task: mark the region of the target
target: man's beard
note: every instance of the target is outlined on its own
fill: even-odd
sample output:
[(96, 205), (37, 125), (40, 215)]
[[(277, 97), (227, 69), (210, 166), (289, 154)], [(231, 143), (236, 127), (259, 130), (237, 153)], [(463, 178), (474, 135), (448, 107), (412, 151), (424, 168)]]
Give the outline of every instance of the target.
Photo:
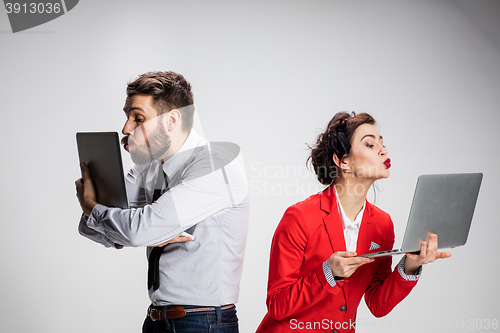
[[(132, 136), (129, 137), (129, 151), (133, 162), (138, 165), (142, 165), (151, 163), (153, 159), (158, 159), (162, 156), (167, 152), (171, 145), (171, 140), (168, 134), (163, 126), (158, 125), (154, 133), (147, 133), (147, 140), (149, 143), (149, 147), (147, 147), (145, 140), (141, 140), (142, 142), (138, 144), (134, 142), (134, 140)], [(134, 136), (138, 135), (142, 136), (144, 135), (142, 131), (141, 127), (138, 127)]]

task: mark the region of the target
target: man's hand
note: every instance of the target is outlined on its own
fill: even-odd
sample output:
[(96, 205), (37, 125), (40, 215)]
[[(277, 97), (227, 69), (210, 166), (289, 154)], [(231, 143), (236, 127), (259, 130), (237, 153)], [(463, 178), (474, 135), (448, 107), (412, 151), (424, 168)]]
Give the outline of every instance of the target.
[(174, 243), (185, 242), (193, 240), (193, 238), (188, 236), (184, 236), (181, 234), (179, 234), (179, 235), (165, 242), (154, 246), (155, 247), (160, 247), (164, 246), (168, 244)]
[(337, 252), (332, 254), (328, 262), (334, 276), (341, 277), (348, 277), (352, 275), (357, 268), (364, 264), (370, 263), (375, 260), (372, 258), (356, 257), (357, 254), (354, 252)]
[(97, 203), (95, 190), (90, 173), (88, 166), (84, 162), (80, 163), (82, 178), (80, 178), (75, 181), (77, 196), (84, 214), (87, 216), (89, 216), (93, 208)]
[(409, 275), (415, 274), (419, 267), (425, 264), (433, 262), (437, 259), (447, 258), (452, 255), (448, 252), (437, 252), (438, 246), (438, 238), (436, 234), (430, 234), (428, 242), (422, 242), (419, 254), (406, 253), (405, 269), (405, 273)]

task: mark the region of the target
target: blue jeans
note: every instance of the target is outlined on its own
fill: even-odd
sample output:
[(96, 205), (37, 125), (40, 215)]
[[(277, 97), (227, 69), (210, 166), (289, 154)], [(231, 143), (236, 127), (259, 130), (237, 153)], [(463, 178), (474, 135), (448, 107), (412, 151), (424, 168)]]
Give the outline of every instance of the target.
[(199, 313), (187, 313), (184, 317), (177, 319), (169, 319), (168, 322), (169, 329), (166, 328), (166, 324), (163, 320), (153, 321), (148, 316), (144, 322), (142, 330), (143, 333), (216, 333), (239, 333), (238, 324), (238, 320), (235, 307), (221, 311), (218, 307), (215, 311), (210, 311)]

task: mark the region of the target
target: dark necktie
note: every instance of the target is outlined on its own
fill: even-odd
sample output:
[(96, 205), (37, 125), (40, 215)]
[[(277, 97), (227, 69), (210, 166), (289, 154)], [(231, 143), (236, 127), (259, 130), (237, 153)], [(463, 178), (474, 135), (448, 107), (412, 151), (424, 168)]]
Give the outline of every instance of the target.
[[(160, 284), (159, 273), (159, 261), (162, 253), (166, 245), (161, 247), (154, 247), (151, 252), (149, 257), (148, 264), (148, 290), (153, 287), (153, 291), (157, 290)], [(163, 165), (161, 165), (158, 172), (158, 177), (153, 195), (153, 202), (155, 202), (160, 196), (162, 184), (164, 179), (166, 187), (166, 191), (170, 190), (169, 189), (168, 180), (163, 170)]]

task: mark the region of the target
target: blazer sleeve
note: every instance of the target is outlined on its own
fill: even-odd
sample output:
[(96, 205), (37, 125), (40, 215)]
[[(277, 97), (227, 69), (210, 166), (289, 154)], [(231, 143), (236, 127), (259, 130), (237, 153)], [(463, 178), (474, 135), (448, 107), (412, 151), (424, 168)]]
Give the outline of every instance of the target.
[[(416, 281), (405, 280), (399, 272), (397, 266), (391, 271), (392, 256), (382, 259), (382, 260), (365, 294), (365, 301), (372, 314), (376, 317), (382, 317), (386, 315), (400, 302), (407, 296), (416, 284)], [(390, 248), (392, 249), (394, 242), (394, 232), (392, 229), (391, 237), (392, 241)]]
[(305, 215), (302, 209), (296, 205), (287, 209), (275, 232), (271, 247), (267, 301), (268, 314), (275, 320), (281, 320), (304, 310), (314, 305), (329, 295), (338, 295), (342, 290), (343, 281), (339, 281), (332, 288), (325, 278), (321, 262), (317, 267), (307, 272), (302, 272), (301, 268), (305, 259), (304, 255), (309, 237)]

